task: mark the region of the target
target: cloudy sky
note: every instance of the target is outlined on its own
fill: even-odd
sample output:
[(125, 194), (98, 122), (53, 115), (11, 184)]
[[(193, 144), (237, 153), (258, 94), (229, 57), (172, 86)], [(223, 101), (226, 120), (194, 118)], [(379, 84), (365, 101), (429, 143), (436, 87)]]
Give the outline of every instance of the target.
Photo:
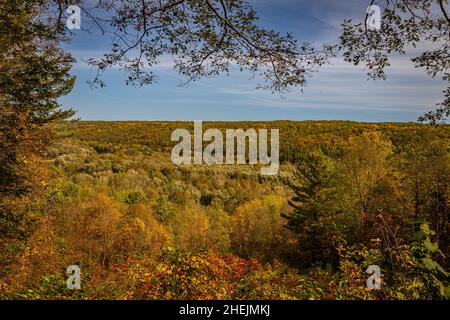
[[(72, 107), (78, 110), (77, 117), (87, 120), (275, 120), (279, 119), (300, 120), (333, 119), (363, 121), (415, 121), (419, 115), (429, 110), (441, 100), (445, 83), (438, 79), (430, 79), (422, 70), (413, 68), (410, 59), (412, 55), (394, 57), (388, 70), (389, 79), (385, 81), (366, 80), (366, 73), (362, 67), (355, 67), (337, 58), (329, 65), (323, 67), (310, 80), (303, 93), (295, 90), (283, 97), (256, 88), (256, 83), (248, 74), (235, 71), (229, 75), (205, 79), (182, 87), (178, 86), (185, 79), (171, 69), (171, 62), (164, 60), (155, 70), (158, 76), (158, 84), (138, 88), (124, 85), (124, 74), (116, 70), (110, 70), (103, 76), (108, 87), (93, 89), (87, 83), (96, 73), (82, 60), (91, 57), (98, 57), (109, 48), (107, 39), (98, 35), (77, 31), (71, 42), (65, 45), (65, 49), (72, 53), (78, 61), (71, 72), (78, 77), (74, 90), (60, 101), (64, 107)], [(262, 25), (283, 32), (292, 32), (298, 40), (308, 40), (316, 44), (337, 42), (341, 22), (351, 17), (354, 21), (363, 21), (369, 0), (349, 0), (345, 1), (323, 0), (251, 0)]]

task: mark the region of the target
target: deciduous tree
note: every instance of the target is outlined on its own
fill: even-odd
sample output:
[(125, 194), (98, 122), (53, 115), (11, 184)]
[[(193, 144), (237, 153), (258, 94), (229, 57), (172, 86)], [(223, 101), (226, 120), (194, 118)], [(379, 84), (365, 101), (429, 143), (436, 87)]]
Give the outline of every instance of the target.
[[(383, 11), (381, 22), (381, 28), (377, 30), (369, 30), (364, 23), (355, 23), (350, 20), (344, 21), (340, 38), (340, 44), (345, 60), (356, 65), (364, 64), (367, 68), (369, 78), (376, 79), (386, 79), (385, 69), (390, 65), (390, 56), (397, 54), (405, 54), (413, 48), (417, 48), (422, 52), (411, 59), (415, 67), (424, 69), (427, 74), (432, 77), (440, 76), (444, 81), (450, 82), (450, 15), (448, 9), (448, 0), (407, 0), (393, 1), (385, 0), (376, 2), (372, 0), (369, 4), (377, 4)], [(450, 114), (450, 86), (444, 92), (444, 100), (436, 105), (436, 109), (421, 116), (419, 120), (434, 123), (444, 122)], [(369, 18), (366, 14), (365, 21)]]

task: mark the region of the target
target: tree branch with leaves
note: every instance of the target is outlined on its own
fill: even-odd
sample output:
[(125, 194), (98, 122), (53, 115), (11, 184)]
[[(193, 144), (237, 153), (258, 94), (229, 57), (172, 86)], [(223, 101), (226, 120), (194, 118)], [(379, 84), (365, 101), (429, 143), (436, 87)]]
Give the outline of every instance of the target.
[[(256, 14), (249, 1), (237, 0), (140, 0), (126, 1), (104, 0), (98, 1), (89, 16), (93, 26), (100, 26), (101, 30), (112, 35), (112, 47), (102, 58), (89, 58), (89, 62), (98, 71), (93, 83), (102, 86), (101, 73), (116, 65), (128, 75), (126, 83), (139, 86), (153, 83), (158, 79), (152, 69), (165, 57), (172, 57), (174, 61), (173, 68), (188, 79), (183, 84), (206, 77), (229, 73), (233, 67), (241, 71), (246, 70), (263, 79), (259, 87), (286, 94), (292, 87), (301, 87), (305, 85), (308, 77), (335, 54), (333, 46), (324, 46), (319, 49), (314, 48), (311, 43), (300, 43), (290, 34), (283, 35), (273, 30), (267, 30), (258, 26)], [(62, 0), (58, 4), (63, 8), (68, 4)], [(77, 5), (84, 6), (84, 1), (77, 1)]]
[[(450, 83), (450, 22), (448, 18), (448, 0), (399, 0), (395, 1), (383, 0), (370, 3), (382, 7), (383, 12), (380, 30), (366, 30), (364, 23), (354, 23), (350, 20), (346, 20), (342, 25), (342, 32), (340, 38), (340, 45), (345, 61), (358, 65), (364, 64), (368, 70), (368, 78), (373, 79), (386, 79), (386, 67), (390, 66), (390, 56), (397, 54), (404, 55), (412, 48), (417, 48), (422, 50), (421, 54), (411, 59), (416, 68), (423, 68), (428, 75), (434, 78), (438, 76)], [(450, 86), (444, 92), (444, 100), (435, 106), (435, 110), (430, 111), (420, 117), (419, 120), (435, 124), (443, 123), (450, 114)]]

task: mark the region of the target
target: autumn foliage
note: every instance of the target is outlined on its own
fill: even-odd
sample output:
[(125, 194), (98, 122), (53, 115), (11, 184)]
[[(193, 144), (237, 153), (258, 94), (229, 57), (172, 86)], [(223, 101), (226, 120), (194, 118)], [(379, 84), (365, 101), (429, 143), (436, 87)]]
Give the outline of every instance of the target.
[[(261, 177), (256, 166), (174, 166), (170, 160), (170, 140), (162, 139), (175, 127), (192, 125), (187, 123), (65, 122), (54, 127), (59, 139), (49, 148), (41, 167), (47, 171), (47, 182), (36, 192), (9, 203), (19, 219), (22, 214), (33, 218), (27, 225), (28, 235), (20, 241), (4, 242), (1, 264), (0, 292), (1, 298), (52, 299), (438, 299), (448, 297), (448, 165), (448, 127), (435, 128), (409, 124), (368, 124), (341, 122), (258, 122), (259, 127), (277, 126), (280, 130), (282, 163), (278, 177)], [(82, 269), (82, 290), (69, 290), (66, 286), (66, 267), (74, 263)], [(382, 271), (382, 290), (371, 290), (366, 287), (368, 265), (379, 265)], [(222, 128), (247, 125), (232, 123), (206, 123), (206, 127), (216, 125)]]

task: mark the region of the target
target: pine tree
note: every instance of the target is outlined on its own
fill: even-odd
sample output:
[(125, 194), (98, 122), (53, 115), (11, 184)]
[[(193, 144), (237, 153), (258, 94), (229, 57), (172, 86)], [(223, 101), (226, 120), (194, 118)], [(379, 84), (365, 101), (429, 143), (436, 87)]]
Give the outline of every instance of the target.
[(60, 119), (66, 119), (74, 114), (73, 110), (62, 110), (56, 99), (70, 92), (74, 83), (74, 78), (68, 73), (74, 60), (58, 48), (59, 41), (63, 39), (64, 33), (60, 28), (55, 28), (45, 20), (44, 6), (38, 2), (19, 0), (0, 0), (0, 156), (0, 194), (20, 195), (26, 192), (30, 187), (29, 182), (29, 173), (25, 165), (32, 157), (42, 153), (49, 141), (49, 129), (47, 124)]
[(74, 78), (68, 74), (74, 60), (57, 47), (64, 36), (64, 31), (60, 28), (55, 28), (46, 17), (44, 1), (0, 0), (0, 260), (5, 260), (3, 254), (6, 247), (11, 248), (13, 242), (17, 244), (26, 239), (32, 230), (35, 219), (42, 213), (38, 205), (47, 180), (47, 174), (41, 159), (42, 155), (51, 141), (51, 123), (69, 117), (74, 114), (73, 110), (62, 110), (56, 99), (70, 92), (74, 83)]
[(290, 230), (298, 235), (300, 247), (303, 257), (310, 261), (302, 261), (301, 263), (324, 261), (326, 253), (322, 251), (322, 243), (326, 237), (325, 230), (328, 226), (326, 225), (329, 217), (332, 216), (332, 208), (327, 206), (331, 201), (333, 194), (333, 190), (334, 166), (332, 160), (326, 156), (320, 151), (314, 151), (304, 155), (297, 165), (294, 175), (296, 180), (290, 185), (295, 195), (288, 203), (294, 210), (288, 214), (281, 215), (288, 220), (286, 227)]

